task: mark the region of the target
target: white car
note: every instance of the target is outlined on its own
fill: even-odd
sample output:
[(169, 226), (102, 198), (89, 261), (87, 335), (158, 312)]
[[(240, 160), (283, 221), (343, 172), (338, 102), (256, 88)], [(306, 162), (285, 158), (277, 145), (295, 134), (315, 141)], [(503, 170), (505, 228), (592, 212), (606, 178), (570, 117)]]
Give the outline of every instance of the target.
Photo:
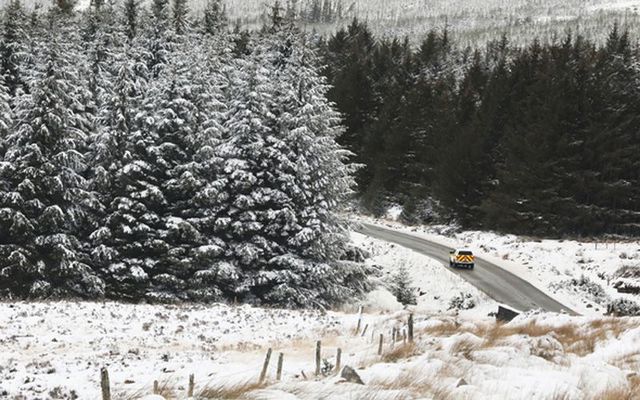
[(474, 269), (475, 262), (475, 258), (472, 251), (468, 249), (456, 249), (450, 251), (449, 262), (450, 267), (459, 267), (463, 268)]

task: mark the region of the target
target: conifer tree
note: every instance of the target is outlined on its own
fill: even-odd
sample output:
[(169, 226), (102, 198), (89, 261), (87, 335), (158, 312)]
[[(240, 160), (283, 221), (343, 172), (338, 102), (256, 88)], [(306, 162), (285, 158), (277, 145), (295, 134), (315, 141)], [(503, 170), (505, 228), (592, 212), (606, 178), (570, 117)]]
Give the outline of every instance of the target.
[(2, 255), (0, 287), (19, 297), (76, 296), (90, 298), (101, 297), (104, 293), (104, 284), (89, 265), (77, 233), (85, 220), (85, 208), (96, 201), (86, 189), (86, 181), (79, 173), (85, 169), (85, 161), (81, 152), (86, 133), (78, 129), (71, 105), (77, 100), (72, 97), (78, 92), (73, 87), (77, 78), (54, 38), (48, 42), (46, 57), (30, 90), (31, 94), (22, 96), (17, 105), (17, 117), (20, 122), (7, 139), (7, 151), (0, 175), (1, 183), (0, 201), (2, 225), (0, 248)]
[(139, 17), (139, 2), (136, 0), (125, 0), (123, 3), (123, 10), (124, 28), (126, 36), (130, 41), (134, 39), (138, 33)]
[(25, 38), (26, 32), (23, 27), (26, 25), (26, 16), (22, 4), (20, 0), (12, 0), (5, 6), (2, 30), (2, 39), (0, 42), (0, 55), (1, 59), (0, 72), (1, 73), (9, 94), (12, 100), (17, 95), (19, 89), (24, 89), (24, 73), (21, 69), (21, 62), (26, 56), (26, 51)]
[(156, 191), (152, 189), (147, 181), (148, 165), (145, 158), (147, 147), (152, 143), (146, 134), (138, 129), (136, 116), (140, 111), (146, 85), (139, 71), (146, 69), (146, 64), (136, 61), (135, 49), (129, 48), (128, 52), (120, 54), (117, 60), (113, 92), (106, 98), (101, 111), (99, 132), (93, 143), (92, 154), (95, 159), (93, 189), (98, 194), (102, 207), (96, 218), (105, 222), (93, 226), (94, 230), (90, 236), (93, 263), (99, 268), (101, 275), (107, 284), (107, 297), (134, 300), (144, 298), (148, 290), (150, 280), (148, 271), (154, 264), (153, 256), (158, 253), (153, 246), (153, 229), (159, 229), (158, 218), (147, 208), (155, 198)]
[(214, 35), (218, 34), (227, 27), (228, 21), (224, 6), (221, 0), (208, 0), (204, 13), (202, 24), (204, 32), (210, 35)]
[(332, 211), (348, 196), (352, 182), (345, 161), (346, 154), (334, 141), (340, 133), (337, 115), (326, 99), (326, 88), (314, 67), (312, 56), (302, 51), (296, 55), (296, 32), (286, 25), (269, 27), (270, 33), (258, 47), (250, 59), (240, 64), (230, 84), (234, 89), (225, 130), (231, 134), (215, 151), (219, 157), (218, 178), (214, 186), (220, 203), (216, 210), (218, 235), (228, 246), (225, 256), (241, 280), (236, 292), (247, 300), (294, 306), (324, 307), (361, 293), (368, 288), (367, 271), (363, 266), (338, 261), (344, 253), (345, 229)]
[(177, 35), (181, 35), (185, 33), (188, 27), (189, 22), (188, 20), (189, 8), (188, 10), (187, 0), (174, 0), (173, 7), (173, 26), (174, 30)]
[(0, 75), (0, 160), (4, 156), (6, 148), (6, 141), (9, 135), (12, 131), (14, 127), (14, 117), (12, 108), (10, 106), (10, 95), (3, 79)]
[(151, 11), (150, 19), (148, 20), (143, 39), (144, 45), (147, 51), (146, 55), (147, 61), (147, 68), (153, 78), (158, 78), (168, 62), (173, 46), (173, 41), (172, 28), (170, 18), (169, 0), (153, 0), (150, 7)]
[(405, 266), (401, 265), (396, 274), (392, 278), (390, 288), (392, 294), (396, 297), (397, 301), (404, 305), (413, 305), (417, 304), (415, 289), (411, 286), (412, 282), (408, 272)]

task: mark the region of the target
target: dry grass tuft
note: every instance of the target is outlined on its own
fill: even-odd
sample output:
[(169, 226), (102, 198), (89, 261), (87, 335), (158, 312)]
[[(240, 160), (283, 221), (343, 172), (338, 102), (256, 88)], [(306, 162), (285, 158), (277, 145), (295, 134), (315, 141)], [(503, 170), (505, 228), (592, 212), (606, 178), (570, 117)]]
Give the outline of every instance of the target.
[(240, 399), (247, 393), (266, 387), (266, 384), (257, 383), (253, 380), (246, 380), (248, 381), (238, 382), (231, 384), (224, 383), (214, 384), (210, 384), (198, 394), (198, 399), (225, 400), (231, 400)]
[(167, 381), (163, 381), (165, 382), (159, 382), (158, 392), (156, 394), (163, 396), (166, 399), (171, 399), (176, 398), (175, 387), (174, 383)]
[(461, 332), (461, 325), (459, 322), (451, 320), (442, 321), (442, 323), (437, 325), (424, 328), (419, 331), (419, 333), (423, 333), (432, 336), (449, 336), (453, 334)]
[[(176, 383), (170, 380), (167, 380), (162, 382), (159, 381), (158, 390), (156, 394), (160, 395), (168, 400), (176, 399), (178, 397), (176, 389)], [(151, 390), (144, 389), (140, 389), (133, 392), (129, 392), (128, 394), (117, 397), (126, 400), (135, 400), (143, 398), (150, 394)]]
[(569, 393), (565, 392), (556, 391), (549, 399), (550, 400), (572, 400), (572, 396)]
[(592, 397), (590, 400), (640, 400), (640, 376), (636, 375), (633, 375), (628, 378), (628, 386), (623, 388), (611, 388), (604, 391)]
[(553, 337), (563, 345), (565, 352), (583, 356), (593, 353), (598, 343), (602, 342), (612, 337), (617, 338), (627, 330), (637, 326), (628, 320), (613, 318), (591, 321), (586, 329), (582, 329), (575, 324), (567, 324), (556, 327), (538, 324), (534, 321), (518, 326), (509, 326), (499, 323), (477, 327), (472, 333), (485, 339), (483, 348), (493, 347), (502, 340), (510, 336), (521, 335), (532, 337), (539, 337), (547, 335)]
[(478, 344), (470, 338), (463, 338), (456, 342), (451, 348), (451, 353), (457, 355), (461, 355), (468, 360), (472, 360), (472, 353), (479, 348)]
[(397, 346), (383, 354), (382, 359), (385, 362), (396, 362), (400, 360), (404, 360), (422, 353), (418, 349), (414, 343), (407, 343), (405, 344), (401, 344)]
[(615, 366), (620, 369), (627, 370), (640, 370), (640, 351), (635, 351), (614, 359), (609, 363)]
[(378, 390), (402, 391), (411, 395), (411, 398), (423, 397), (428, 394), (435, 399), (442, 400), (455, 399), (450, 388), (436, 385), (439, 380), (435, 377), (426, 375), (421, 370), (412, 370), (410, 371), (404, 371), (401, 375), (394, 379), (388, 378), (378, 381), (370, 382), (369, 385)]

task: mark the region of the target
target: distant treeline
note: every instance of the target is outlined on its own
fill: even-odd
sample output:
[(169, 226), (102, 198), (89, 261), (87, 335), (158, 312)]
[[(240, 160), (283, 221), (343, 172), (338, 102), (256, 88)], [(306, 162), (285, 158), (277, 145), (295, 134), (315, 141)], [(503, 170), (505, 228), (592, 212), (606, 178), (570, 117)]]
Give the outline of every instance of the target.
[(599, 45), (582, 37), (568, 34), (545, 45), (534, 39), (524, 49), (511, 46), (507, 36), (480, 49), (459, 49), (446, 30), (430, 32), (418, 47), (411, 46), (409, 40), (375, 38), (365, 24), (355, 21), (347, 28), (339, 31), (324, 42), (325, 73), (333, 87), (328, 96), (343, 114), (347, 133), (341, 137), (342, 144), (355, 153), (354, 161), (363, 165), (358, 176), (359, 190), (364, 208), (378, 215), (393, 203), (404, 206), (403, 218), (410, 223), (440, 219), (457, 220), (465, 227), (538, 235), (559, 235), (640, 234), (640, 75), (638, 46), (617, 25), (612, 27), (606, 43)]

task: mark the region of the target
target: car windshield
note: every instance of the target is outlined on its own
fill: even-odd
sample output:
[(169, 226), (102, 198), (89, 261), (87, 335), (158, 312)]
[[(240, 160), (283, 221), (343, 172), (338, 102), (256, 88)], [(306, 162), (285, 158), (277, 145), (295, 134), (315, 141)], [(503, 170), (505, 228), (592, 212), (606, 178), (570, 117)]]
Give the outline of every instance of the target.
[(461, 251), (460, 250), (459, 255), (472, 255), (472, 252), (470, 251)]

